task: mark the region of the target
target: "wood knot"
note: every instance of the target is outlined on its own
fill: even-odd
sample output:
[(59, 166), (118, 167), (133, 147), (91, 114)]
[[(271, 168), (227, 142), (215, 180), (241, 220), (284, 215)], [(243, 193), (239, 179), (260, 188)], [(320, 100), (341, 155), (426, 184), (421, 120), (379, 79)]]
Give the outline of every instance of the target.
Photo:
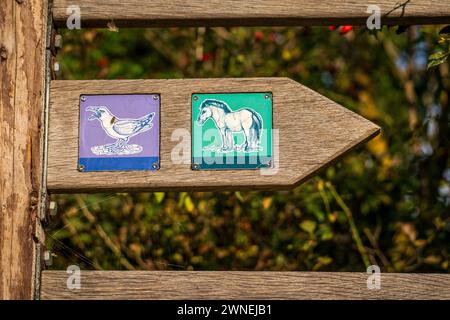
[(0, 56), (1, 60), (6, 60), (8, 56), (8, 52), (6, 47), (3, 45), (1, 45), (0, 48)]
[(22, 4), (26, 1), (24, 0), (17, 0), (15, 1), (19, 4)]

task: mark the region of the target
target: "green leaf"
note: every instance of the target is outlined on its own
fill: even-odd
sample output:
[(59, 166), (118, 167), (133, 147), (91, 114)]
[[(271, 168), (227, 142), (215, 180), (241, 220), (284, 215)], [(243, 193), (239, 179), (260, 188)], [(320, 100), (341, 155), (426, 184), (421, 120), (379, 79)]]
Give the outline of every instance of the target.
[(316, 228), (316, 222), (315, 222), (311, 220), (304, 220), (300, 225), (301, 229), (311, 234), (313, 233)]
[(381, 30), (375, 29), (370, 30), (370, 29), (365, 28), (361, 28), (360, 34), (369, 33), (367, 34), (374, 36), (378, 41), (378, 34), (382, 32)]
[(190, 196), (186, 196), (185, 198), (185, 202), (184, 202), (186, 210), (189, 212), (193, 212), (193, 211), (195, 207), (195, 206)]
[(245, 200), (240, 192), (235, 192), (236, 197), (239, 201), (243, 203)]
[(429, 69), (433, 67), (437, 66), (445, 62), (448, 57), (450, 54), (450, 52), (445, 52), (441, 51), (431, 55), (429, 58), (429, 60), (427, 68)]
[(449, 54), (449, 52), (440, 51), (435, 53), (431, 55), (430, 54), (429, 60), (439, 60), (443, 58), (446, 58)]
[(165, 193), (163, 192), (155, 192), (154, 195), (157, 203), (161, 203), (165, 197)]
[(322, 265), (327, 265), (333, 262), (333, 259), (331, 257), (327, 256), (321, 256), (319, 257), (318, 257), (317, 261)]

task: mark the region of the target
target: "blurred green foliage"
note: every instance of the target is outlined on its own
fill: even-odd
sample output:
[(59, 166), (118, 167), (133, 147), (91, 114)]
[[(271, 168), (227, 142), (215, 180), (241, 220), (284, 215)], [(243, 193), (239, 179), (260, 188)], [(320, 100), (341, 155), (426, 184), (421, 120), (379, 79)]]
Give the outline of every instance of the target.
[(325, 28), (299, 28), (217, 28), (121, 29), (117, 32), (84, 29), (79, 31), (62, 30), (65, 45), (59, 56), (62, 66), (61, 79), (105, 79), (285, 76), (300, 82), (380, 125), (382, 129), (381, 135), (295, 190), (284, 192), (203, 192), (72, 195), (54, 196), (60, 208), (47, 233), (48, 245), (56, 255), (54, 268), (59, 269), (75, 263), (86, 269), (282, 270), (364, 271), (367, 264), (378, 264), (384, 272), (450, 272), (450, 209), (449, 120), (450, 81), (448, 61), (427, 70), (428, 60), (440, 38), (438, 27), (411, 27), (398, 36), (392, 28), (375, 36), (355, 30), (343, 35)]

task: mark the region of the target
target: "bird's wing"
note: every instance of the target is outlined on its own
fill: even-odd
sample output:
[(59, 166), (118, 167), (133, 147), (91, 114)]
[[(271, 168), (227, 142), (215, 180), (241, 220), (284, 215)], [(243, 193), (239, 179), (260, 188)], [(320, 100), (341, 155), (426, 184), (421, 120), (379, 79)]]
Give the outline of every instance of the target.
[(129, 119), (117, 120), (112, 126), (113, 130), (122, 135), (130, 136), (147, 130), (152, 127), (151, 121), (153, 118), (154, 114), (150, 114), (150, 115), (143, 117), (139, 119)]
[(141, 130), (142, 128), (139, 121), (135, 120), (119, 120), (114, 123), (112, 127), (114, 131), (115, 131), (119, 134), (129, 136)]

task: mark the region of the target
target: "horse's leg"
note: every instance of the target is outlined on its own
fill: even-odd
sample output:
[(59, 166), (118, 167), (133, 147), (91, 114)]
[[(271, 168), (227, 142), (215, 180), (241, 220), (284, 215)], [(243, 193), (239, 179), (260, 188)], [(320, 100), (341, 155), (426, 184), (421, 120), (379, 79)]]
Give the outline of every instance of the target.
[(233, 134), (232, 134), (231, 130), (227, 129), (225, 131), (227, 143), (228, 150), (233, 150), (234, 146)]
[(227, 150), (227, 144), (226, 137), (225, 128), (220, 128), (219, 131), (221, 136), (222, 142), (222, 150)]
[(251, 128), (249, 127), (243, 127), (245, 141), (244, 142), (242, 145), (244, 151), (249, 151), (249, 147), (251, 144)]

